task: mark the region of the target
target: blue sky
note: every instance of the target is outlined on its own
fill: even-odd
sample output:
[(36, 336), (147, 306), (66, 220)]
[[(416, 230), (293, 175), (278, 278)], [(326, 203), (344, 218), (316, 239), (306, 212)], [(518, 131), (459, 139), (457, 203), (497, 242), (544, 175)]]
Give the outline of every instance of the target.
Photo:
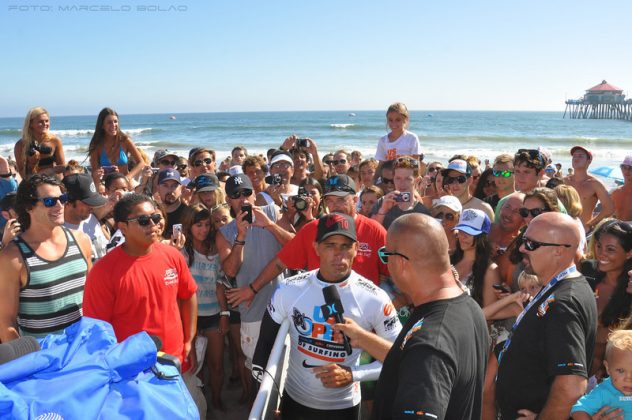
[[(91, 115), (108, 105), (123, 113), (156, 113), (282, 110), (382, 110), (395, 101), (405, 102), (411, 109), (444, 110), (563, 110), (563, 99), (577, 97), (604, 78), (632, 94), (632, 49), (628, 46), (632, 1), (504, 1), (284, 1), (204, 1), (178, 0), (74, 2), (9, 0), (0, 7), (0, 49), (3, 57), (0, 69), (0, 117), (23, 116), (30, 107), (43, 104), (53, 115)], [(94, 11), (108, 2), (114, 11)], [(161, 11), (145, 10), (151, 5), (160, 5)], [(94, 10), (77, 10), (78, 6), (91, 6)]]

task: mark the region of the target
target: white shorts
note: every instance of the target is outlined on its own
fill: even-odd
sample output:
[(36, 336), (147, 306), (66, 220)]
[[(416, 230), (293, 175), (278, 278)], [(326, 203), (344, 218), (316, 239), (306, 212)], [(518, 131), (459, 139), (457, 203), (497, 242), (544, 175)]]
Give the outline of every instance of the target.
[(244, 354), (246, 358), (245, 365), (248, 369), (252, 369), (252, 361), (258, 339), (260, 333), (261, 321), (251, 322), (243, 322), (242, 320), (240, 329), (241, 347)]

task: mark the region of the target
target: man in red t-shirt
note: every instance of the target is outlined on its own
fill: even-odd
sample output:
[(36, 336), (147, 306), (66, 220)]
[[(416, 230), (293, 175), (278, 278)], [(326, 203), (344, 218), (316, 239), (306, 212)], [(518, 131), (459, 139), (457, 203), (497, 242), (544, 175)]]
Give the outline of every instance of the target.
[[(346, 175), (336, 175), (327, 180), (325, 186), (324, 203), (329, 212), (344, 213), (354, 218), (358, 242), (358, 252), (352, 267), (354, 271), (372, 281), (376, 284), (380, 284), (380, 275), (388, 276), (386, 265), (381, 264), (376, 251), (386, 243), (386, 231), (382, 225), (356, 212), (357, 199), (354, 181)], [(287, 268), (313, 270), (320, 267), (320, 260), (315, 251), (314, 246), (318, 223), (318, 219), (310, 222), (298, 231), (295, 237), (285, 245), (277, 255), (263, 270), (251, 284), (255, 290), (259, 290)], [(254, 299), (254, 293), (248, 288), (243, 288), (240, 292), (229, 296), (229, 304), (234, 305)]]
[(96, 263), (86, 281), (83, 302), (83, 314), (95, 318), (110, 322), (119, 341), (141, 331), (161, 337), (162, 351), (180, 358), (183, 373), (196, 366), (195, 353), (192, 343), (196, 333), (197, 311), (196, 284), (182, 255), (173, 247), (159, 243), (159, 225), (162, 217), (148, 196), (132, 193), (122, 198), (114, 207), (114, 219), (127, 240)]

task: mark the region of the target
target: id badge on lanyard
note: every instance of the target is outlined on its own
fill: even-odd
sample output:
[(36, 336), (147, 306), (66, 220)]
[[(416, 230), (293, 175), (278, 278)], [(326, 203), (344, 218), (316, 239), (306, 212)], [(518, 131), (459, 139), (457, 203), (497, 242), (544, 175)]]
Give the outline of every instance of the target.
[(548, 284), (541, 289), (538, 293), (529, 303), (519, 315), (516, 320), (512, 328), (511, 333), (509, 337), (506, 341), (500, 354), (498, 362), (500, 364), (502, 357), (509, 346), (513, 335), (521, 321), (535, 303), (550, 290), (561, 280), (565, 279), (568, 275), (577, 271), (575, 264), (566, 269), (556, 275)]

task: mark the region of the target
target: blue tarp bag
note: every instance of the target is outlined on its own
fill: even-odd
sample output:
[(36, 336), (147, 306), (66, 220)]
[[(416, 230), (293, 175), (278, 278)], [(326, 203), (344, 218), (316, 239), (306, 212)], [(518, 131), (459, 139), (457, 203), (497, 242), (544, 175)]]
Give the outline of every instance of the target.
[(41, 350), (0, 365), (0, 419), (113, 419), (118, 418), (141, 419), (199, 419), (198, 410), (176, 368), (172, 366), (156, 364), (156, 345), (145, 332), (137, 333), (118, 344), (110, 323), (85, 317), (66, 329), (63, 334), (48, 336), (40, 340)]

